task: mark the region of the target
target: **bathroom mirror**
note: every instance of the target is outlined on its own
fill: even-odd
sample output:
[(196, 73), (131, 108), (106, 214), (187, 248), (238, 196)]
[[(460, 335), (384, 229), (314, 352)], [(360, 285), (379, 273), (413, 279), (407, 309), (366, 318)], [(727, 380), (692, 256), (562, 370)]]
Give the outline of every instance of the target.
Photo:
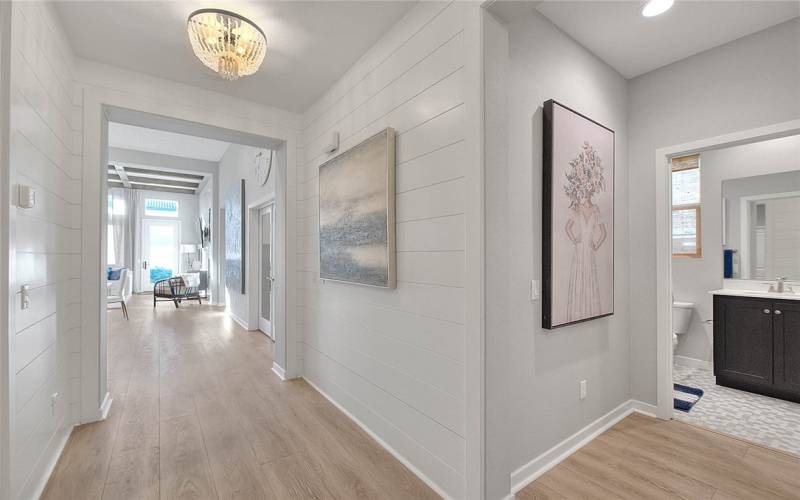
[(800, 169), (745, 177), (722, 180), (722, 231), (724, 259), (724, 278), (729, 279), (772, 280), (782, 277), (792, 280), (800, 280)]

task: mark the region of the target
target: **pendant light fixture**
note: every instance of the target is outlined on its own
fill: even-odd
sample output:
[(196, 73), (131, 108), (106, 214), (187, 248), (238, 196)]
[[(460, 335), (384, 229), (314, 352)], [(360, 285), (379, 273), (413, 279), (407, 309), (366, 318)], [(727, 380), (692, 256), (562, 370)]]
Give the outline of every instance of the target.
[(201, 9), (190, 14), (187, 23), (188, 34), (194, 52), (203, 64), (215, 71), (225, 80), (235, 80), (242, 76), (252, 75), (258, 70), (265, 56), (267, 44), (263, 31), (254, 23), (241, 15), (221, 9)]

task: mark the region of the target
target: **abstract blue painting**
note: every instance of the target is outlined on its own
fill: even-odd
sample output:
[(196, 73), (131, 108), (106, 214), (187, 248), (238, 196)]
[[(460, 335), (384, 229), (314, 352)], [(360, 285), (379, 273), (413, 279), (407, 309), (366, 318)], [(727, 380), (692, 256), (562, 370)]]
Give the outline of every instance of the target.
[(393, 129), (387, 128), (319, 167), (319, 221), (320, 279), (390, 288), (396, 288), (395, 241), (395, 134)]
[(245, 205), (245, 180), (242, 179), (240, 185), (236, 186), (229, 191), (225, 199), (225, 276), (226, 288), (233, 291), (238, 290), (241, 294), (246, 294), (245, 285), (244, 260), (245, 256), (245, 234), (243, 228)]

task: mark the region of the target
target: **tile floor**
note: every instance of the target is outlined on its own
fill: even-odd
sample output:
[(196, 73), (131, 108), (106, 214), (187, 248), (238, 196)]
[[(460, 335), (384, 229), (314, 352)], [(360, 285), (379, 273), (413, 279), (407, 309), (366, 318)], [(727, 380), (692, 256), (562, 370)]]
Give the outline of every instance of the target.
[(689, 413), (675, 411), (674, 418), (770, 447), (800, 455), (800, 404), (767, 397), (716, 385), (712, 370), (703, 368), (690, 368), (683, 366), (673, 365), (674, 382), (703, 389), (705, 394)]

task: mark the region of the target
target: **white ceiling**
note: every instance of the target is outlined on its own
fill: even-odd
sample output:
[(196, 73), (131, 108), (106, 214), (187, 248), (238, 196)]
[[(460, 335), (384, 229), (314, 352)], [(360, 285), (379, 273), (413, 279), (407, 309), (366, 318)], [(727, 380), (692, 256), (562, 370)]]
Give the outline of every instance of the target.
[[(59, 0), (56, 4), (72, 48), (78, 56), (228, 94), (295, 112), (303, 112), (391, 27), (414, 5), (412, 1), (233, 1), (210, 0), (175, 1), (165, 0), (81, 1)], [(268, 49), (264, 63), (256, 74), (233, 82), (224, 81), (195, 57), (188, 40), (186, 27), (187, 17), (195, 9), (217, 7), (234, 11), (254, 21), (266, 33)]]
[(194, 159), (218, 162), (226, 151), (230, 143), (211, 139), (135, 126), (113, 122), (109, 122), (108, 142), (110, 147), (128, 149)]
[(526, 7), (518, 2), (507, 2), (516, 6), (499, 7), (499, 15), (504, 18), (521, 8), (535, 8), (568, 34), (627, 78), (632, 78), (679, 60), (791, 19), (800, 15), (800, 4), (797, 0), (785, 1), (764, 0), (710, 1), (697, 1), (677, 0), (674, 6), (664, 14), (650, 18), (643, 17), (640, 12), (645, 1), (569, 1), (547, 0), (542, 2), (528, 2)]

